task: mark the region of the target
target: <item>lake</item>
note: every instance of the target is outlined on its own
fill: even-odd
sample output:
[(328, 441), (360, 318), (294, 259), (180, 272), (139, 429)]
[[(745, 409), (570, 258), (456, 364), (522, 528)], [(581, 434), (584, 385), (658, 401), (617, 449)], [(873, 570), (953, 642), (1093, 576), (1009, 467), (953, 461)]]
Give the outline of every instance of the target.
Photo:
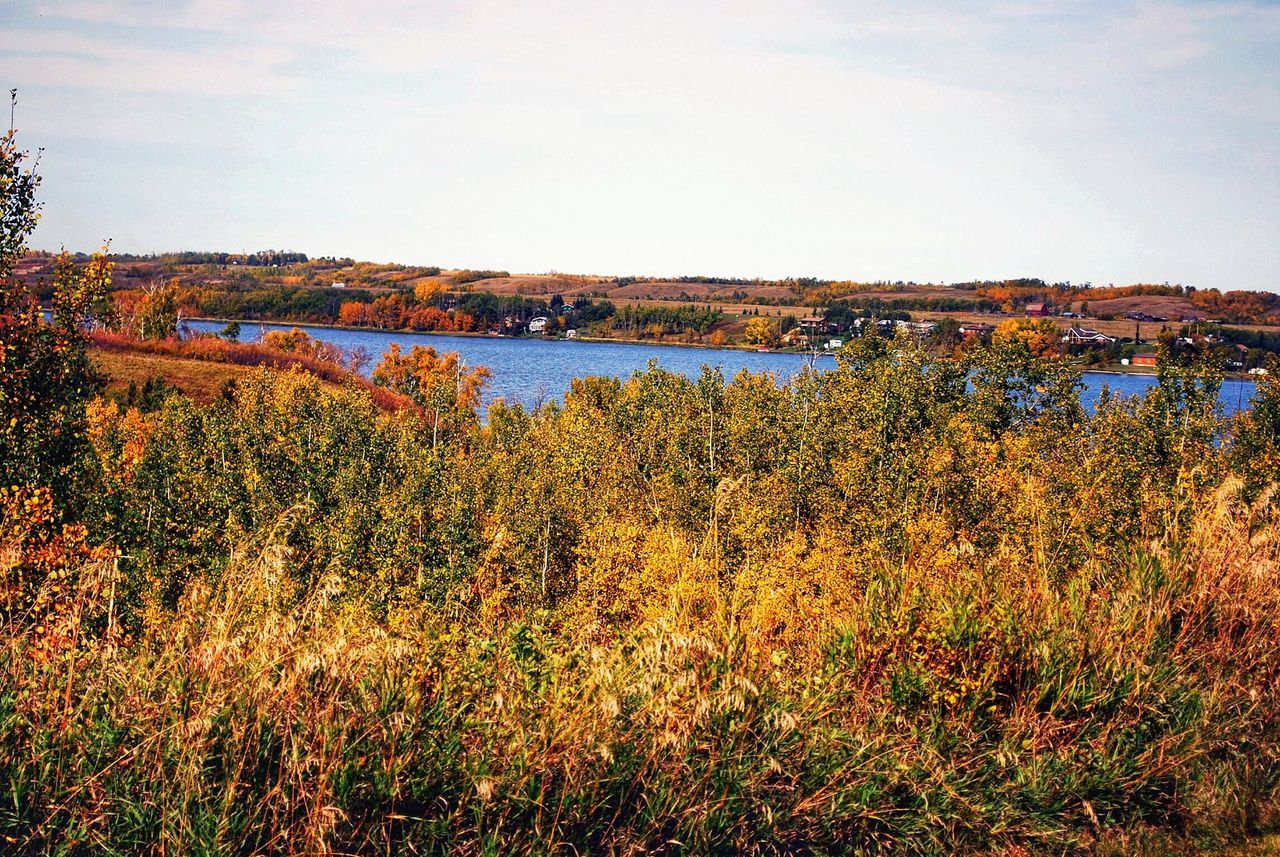
[[(573, 378), (596, 375), (626, 378), (655, 359), (666, 370), (697, 377), (703, 365), (719, 367), (728, 379), (744, 368), (754, 372), (770, 371), (783, 381), (798, 372), (809, 358), (798, 354), (615, 343), (477, 336), (455, 336), (406, 332), (304, 327), (312, 337), (336, 344), (346, 353), (361, 345), (377, 360), (394, 341), (407, 351), (412, 345), (428, 345), (442, 352), (457, 352), (468, 366), (485, 365), (494, 373), (485, 397), (486, 404), (497, 398), (530, 406), (540, 400), (562, 397)], [(1104, 386), (1121, 395), (1140, 395), (1156, 383), (1153, 376), (1084, 372), (1082, 401), (1092, 407)], [(1253, 381), (1231, 379), (1224, 383), (1220, 397), (1227, 415), (1248, 404), (1256, 387)], [(241, 341), (258, 341), (266, 330), (287, 330), (294, 325), (267, 323), (241, 322)], [(226, 326), (220, 322), (193, 321), (187, 323), (193, 331), (216, 332)], [(817, 368), (836, 366), (834, 356), (819, 356)]]

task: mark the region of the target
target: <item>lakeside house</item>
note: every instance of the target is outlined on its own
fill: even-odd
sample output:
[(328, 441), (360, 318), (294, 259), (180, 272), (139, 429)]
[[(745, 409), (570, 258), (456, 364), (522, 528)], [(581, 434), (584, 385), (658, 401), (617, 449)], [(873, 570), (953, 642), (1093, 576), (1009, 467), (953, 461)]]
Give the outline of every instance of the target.
[(569, 329), (565, 331), (565, 339), (574, 339), (578, 338), (578, 331), (575, 329)]
[(1117, 342), (1116, 338), (1089, 328), (1072, 326), (1062, 338), (1062, 342), (1074, 345), (1091, 345), (1106, 346)]
[(920, 338), (928, 337), (937, 333), (939, 329), (939, 325), (934, 322), (916, 322), (898, 321), (897, 325), (900, 329), (904, 329), (908, 330)]
[(549, 318), (540, 316), (532, 319), (528, 322), (527, 329), (529, 333), (544, 333)]
[(826, 333), (831, 331), (833, 326), (828, 323), (826, 319), (820, 316), (807, 316), (799, 319), (798, 326), (803, 335), (811, 337), (821, 333)]
[(989, 340), (995, 329), (994, 325), (983, 323), (965, 323), (958, 328), (961, 335), (965, 340), (978, 339), (984, 341)]
[(1148, 366), (1153, 367), (1157, 366), (1158, 360), (1157, 355), (1153, 352), (1142, 352), (1134, 355), (1131, 361), (1131, 365), (1138, 366)]
[(891, 337), (899, 330), (910, 332), (918, 338), (924, 338), (938, 331), (938, 324), (931, 322), (912, 322), (903, 320), (885, 319), (875, 320), (867, 318), (859, 318), (854, 320), (852, 327), (855, 333), (859, 336), (864, 335), (864, 328), (873, 322), (877, 333), (882, 336)]

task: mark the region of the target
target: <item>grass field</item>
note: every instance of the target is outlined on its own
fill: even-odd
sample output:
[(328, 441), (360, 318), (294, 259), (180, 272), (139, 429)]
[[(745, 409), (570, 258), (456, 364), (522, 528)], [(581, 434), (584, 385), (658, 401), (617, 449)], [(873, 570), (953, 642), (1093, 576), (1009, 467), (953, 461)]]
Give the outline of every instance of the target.
[(148, 380), (159, 377), (197, 401), (207, 402), (215, 398), (228, 382), (241, 378), (253, 371), (252, 367), (190, 359), (180, 359), (147, 354), (133, 354), (94, 349), (90, 353), (95, 368), (108, 378), (106, 390), (110, 392), (126, 390), (131, 383), (140, 388)]

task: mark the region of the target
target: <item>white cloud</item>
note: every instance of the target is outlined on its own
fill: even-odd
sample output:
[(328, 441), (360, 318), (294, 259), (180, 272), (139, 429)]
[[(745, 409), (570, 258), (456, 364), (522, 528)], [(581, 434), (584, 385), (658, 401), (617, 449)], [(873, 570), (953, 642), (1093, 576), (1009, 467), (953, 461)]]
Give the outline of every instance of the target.
[[(1222, 256), (1255, 286), (1280, 254), (1275, 240), (1208, 253), (1194, 249), (1177, 214), (1223, 186), (1235, 203), (1214, 235), (1259, 234), (1253, 219), (1276, 214), (1275, 164), (1280, 150), (1280, 8), (1244, 2), (918, 2), (684, 3), (468, 2), (263, 5), (221, 0), (121, 2), (52, 3), (8, 20), (0, 34), (0, 75), (46, 99), (29, 128), (81, 139), (89, 161), (95, 140), (147, 144), (175, 154), (174, 182), (206, 187), (208, 148), (232, 148), (242, 166), (219, 183), (235, 222), (206, 219), (178, 194), (136, 200), (136, 213), (191, 232), (188, 246), (280, 229), (310, 240), (349, 241), (379, 255), (440, 261), (435, 252), (475, 265), (680, 271), (724, 265), (736, 272), (957, 278), (1003, 270), (1102, 281), (1142, 278), (1211, 280)], [(334, 208), (359, 215), (333, 223)], [(314, 245), (316, 253), (354, 250)]]

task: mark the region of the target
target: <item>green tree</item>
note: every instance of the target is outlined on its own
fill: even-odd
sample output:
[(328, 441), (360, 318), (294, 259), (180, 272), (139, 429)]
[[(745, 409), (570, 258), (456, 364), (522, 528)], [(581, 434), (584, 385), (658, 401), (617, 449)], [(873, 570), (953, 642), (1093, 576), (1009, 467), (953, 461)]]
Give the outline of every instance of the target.
[(60, 508), (75, 506), (88, 458), (85, 452), (84, 405), (101, 386), (86, 353), (84, 328), (93, 320), (92, 307), (104, 305), (112, 267), (104, 254), (97, 254), (81, 269), (64, 253), (55, 271), (52, 320), (45, 324), (35, 297), (15, 279), (14, 268), (37, 221), (39, 208), (34, 196), (40, 182), (27, 152), (18, 147), (14, 130), (0, 139), (0, 486), (49, 486)]

